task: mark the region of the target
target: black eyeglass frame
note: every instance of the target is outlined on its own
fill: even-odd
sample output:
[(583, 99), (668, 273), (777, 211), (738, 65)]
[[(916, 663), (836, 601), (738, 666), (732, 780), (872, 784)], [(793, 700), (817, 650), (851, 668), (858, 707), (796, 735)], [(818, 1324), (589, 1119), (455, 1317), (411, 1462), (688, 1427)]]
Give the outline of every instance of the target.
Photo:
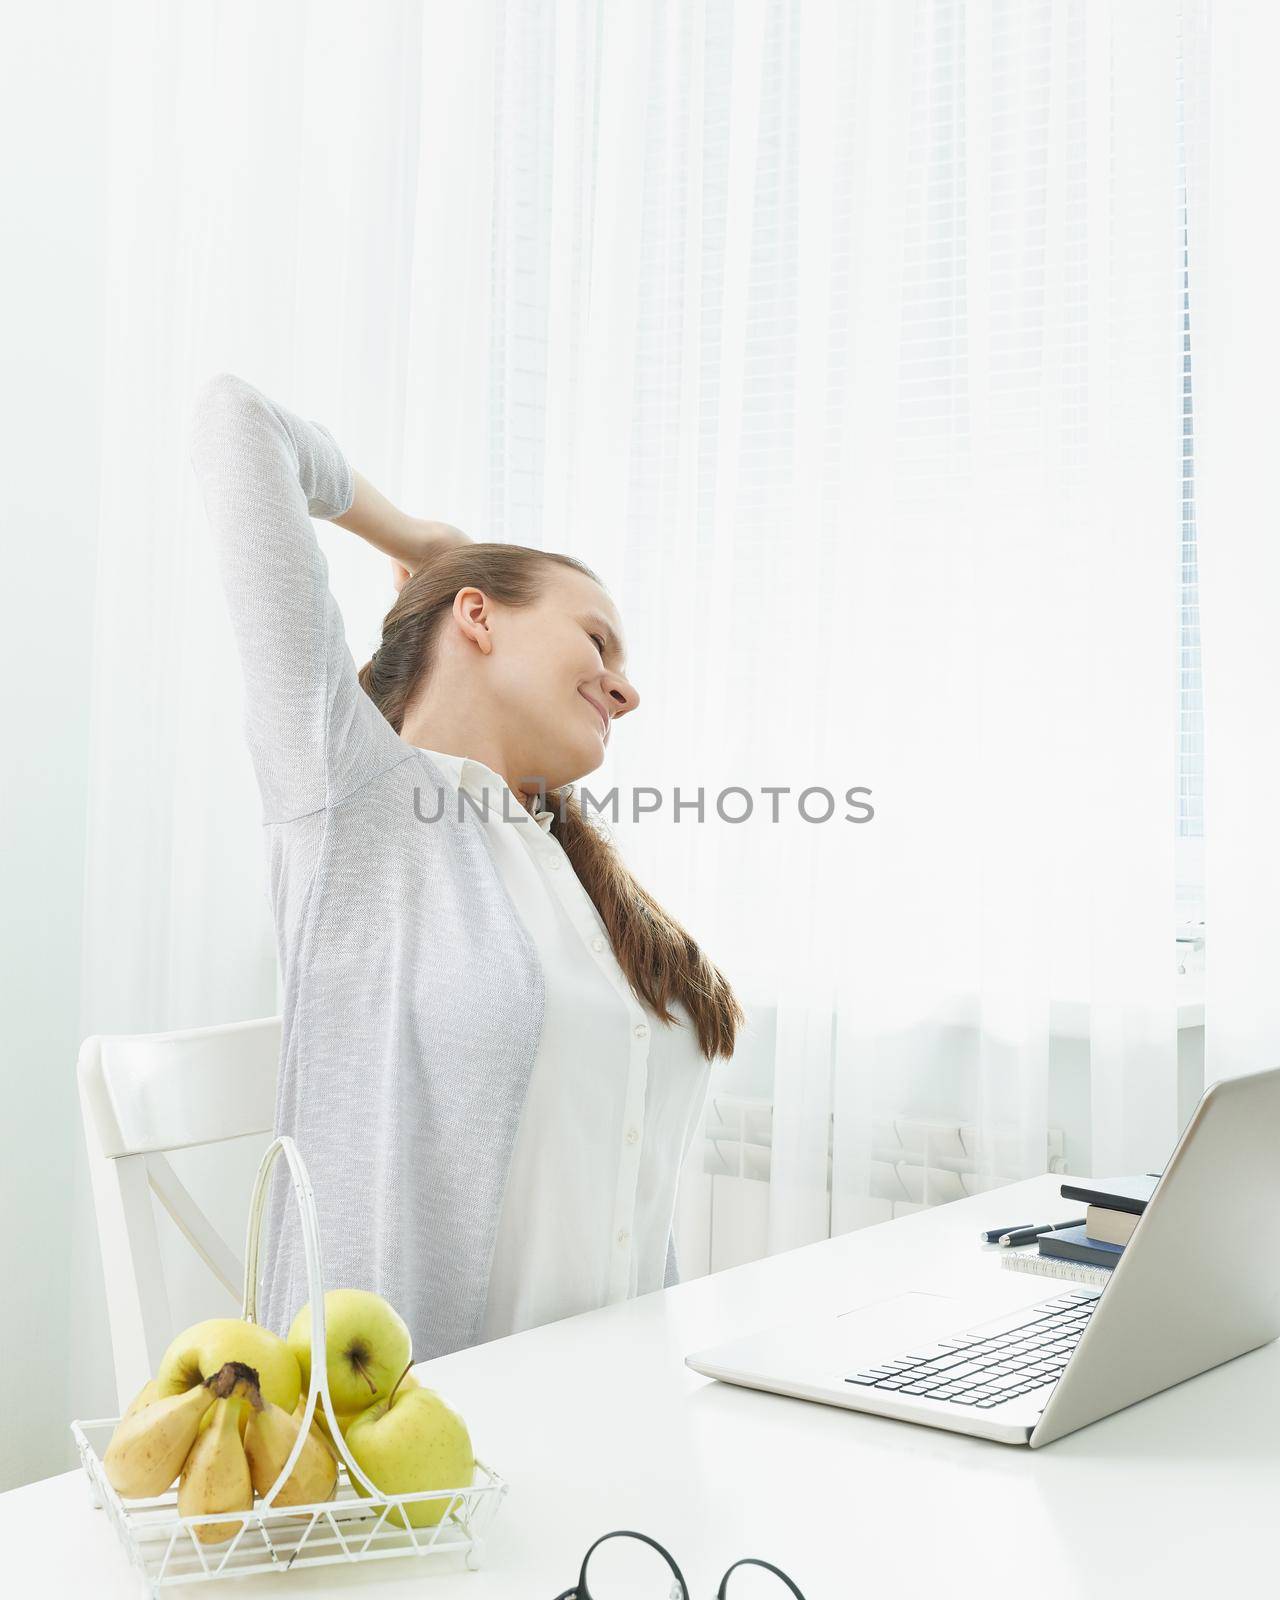
[[(657, 1540), (635, 1530), (615, 1530), (599, 1537), (589, 1548), (583, 1558), (578, 1583), (557, 1596), (555, 1600), (594, 1600), (587, 1583), (587, 1568), (591, 1556), (600, 1544), (611, 1538), (624, 1537), (639, 1539), (658, 1552), (666, 1562), (675, 1579), (669, 1593), (669, 1600), (690, 1600), (689, 1590), (685, 1579), (673, 1556)], [(726, 1600), (729, 1578), (740, 1566), (756, 1565), (777, 1576), (786, 1586), (795, 1600), (806, 1600), (800, 1590), (788, 1576), (770, 1563), (759, 1558), (745, 1557), (733, 1563), (724, 1573), (716, 1593), (716, 1600)]]

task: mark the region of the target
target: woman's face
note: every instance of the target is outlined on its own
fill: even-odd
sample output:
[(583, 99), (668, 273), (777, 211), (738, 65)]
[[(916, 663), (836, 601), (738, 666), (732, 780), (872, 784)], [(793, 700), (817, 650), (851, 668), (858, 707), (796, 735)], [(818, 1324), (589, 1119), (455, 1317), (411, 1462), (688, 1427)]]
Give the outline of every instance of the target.
[(520, 608), (496, 607), (492, 617), (493, 650), (487, 664), (490, 693), (498, 698), (495, 709), (503, 724), (503, 742), (520, 778), (541, 779), (549, 791), (599, 768), (616, 719), (636, 709), (640, 698), (625, 674), (625, 647), (620, 616), (608, 594), (587, 575), (551, 563), (542, 596), (534, 605)]

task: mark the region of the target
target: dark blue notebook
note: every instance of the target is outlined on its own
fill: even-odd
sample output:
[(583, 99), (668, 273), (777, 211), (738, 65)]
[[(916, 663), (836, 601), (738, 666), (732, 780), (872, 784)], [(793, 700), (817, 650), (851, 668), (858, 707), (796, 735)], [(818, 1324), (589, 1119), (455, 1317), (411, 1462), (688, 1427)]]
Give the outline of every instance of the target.
[(1140, 1215), (1145, 1209), (1159, 1181), (1156, 1175), (1135, 1175), (1122, 1177), (1080, 1180), (1063, 1182), (1060, 1191), (1063, 1197), (1079, 1200), (1105, 1208)]
[(1075, 1260), (1106, 1267), (1114, 1267), (1125, 1247), (1091, 1238), (1082, 1225), (1039, 1235), (1039, 1254), (1069, 1260)]

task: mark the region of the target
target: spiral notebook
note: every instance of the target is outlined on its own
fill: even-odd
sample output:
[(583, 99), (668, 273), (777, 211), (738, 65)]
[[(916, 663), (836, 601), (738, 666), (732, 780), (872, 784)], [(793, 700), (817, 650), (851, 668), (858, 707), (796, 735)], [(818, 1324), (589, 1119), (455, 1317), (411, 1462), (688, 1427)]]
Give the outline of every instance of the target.
[(1072, 1281), (1101, 1288), (1107, 1284), (1114, 1269), (1039, 1254), (1037, 1246), (1028, 1250), (1008, 1251), (1002, 1255), (1002, 1267), (1056, 1279)]

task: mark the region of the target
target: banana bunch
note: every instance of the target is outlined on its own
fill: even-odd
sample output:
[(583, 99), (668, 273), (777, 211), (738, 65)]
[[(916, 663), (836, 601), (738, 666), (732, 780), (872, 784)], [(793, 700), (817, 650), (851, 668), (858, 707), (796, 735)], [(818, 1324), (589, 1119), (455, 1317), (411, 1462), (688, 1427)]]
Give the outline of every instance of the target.
[[(139, 1498), (163, 1495), (179, 1477), (177, 1509), (182, 1517), (251, 1511), (255, 1495), (267, 1495), (293, 1448), (302, 1422), (303, 1401), (292, 1414), (264, 1397), (258, 1371), (245, 1363), (232, 1360), (179, 1394), (162, 1396), (155, 1378), (143, 1387), (118, 1423), (102, 1460), (108, 1480), (122, 1497)], [(337, 1486), (337, 1459), (313, 1424), (290, 1474), (271, 1503), (274, 1507), (328, 1501)], [(192, 1531), (202, 1543), (217, 1544), (232, 1538), (244, 1524), (238, 1515), (235, 1520), (197, 1524)]]

